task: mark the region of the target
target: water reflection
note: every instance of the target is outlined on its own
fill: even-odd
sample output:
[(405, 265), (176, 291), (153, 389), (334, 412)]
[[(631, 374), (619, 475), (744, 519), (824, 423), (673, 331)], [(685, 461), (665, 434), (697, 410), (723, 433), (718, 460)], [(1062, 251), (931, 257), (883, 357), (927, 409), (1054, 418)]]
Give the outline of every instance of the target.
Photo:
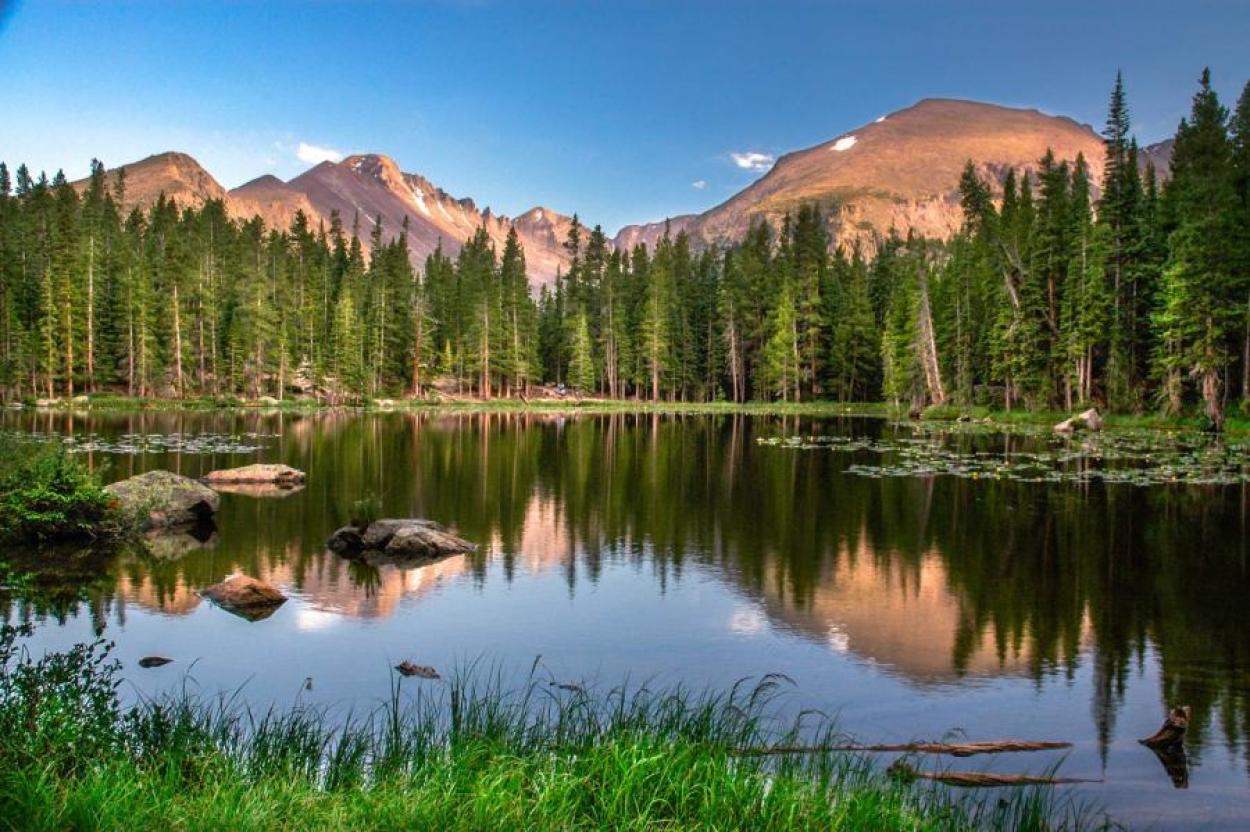
[[(193, 476), (257, 459), (287, 463), (310, 473), (305, 489), (276, 499), (226, 494), (214, 536), (165, 544), (156, 556), (83, 552), (34, 557), (39, 576), (33, 597), (4, 599), (5, 618), (59, 621), (82, 610), (103, 633), (135, 607), (169, 617), (188, 616), (201, 604), (195, 590), (238, 570), (288, 588), (303, 599), (295, 626), (310, 633), (328, 630), (344, 617), (379, 620), (449, 584), (480, 586), (496, 573), (509, 584), (529, 575), (557, 576), (571, 597), (598, 584), (606, 567), (623, 565), (647, 577), (659, 595), (692, 570), (714, 575), (742, 599), (723, 627), (741, 636), (774, 629), (875, 667), (918, 688), (971, 684), (982, 678), (1073, 679), (1083, 665), (1092, 667), (1091, 713), (1105, 751), (1133, 673), (1150, 661), (1158, 664), (1158, 701), (1193, 705), (1192, 747), (1198, 760), (1213, 742), (1245, 758), (1250, 725), (1250, 635), (1244, 603), (1249, 594), (1245, 489), (1032, 484), (936, 478), (867, 479), (843, 473), (864, 455), (758, 446), (755, 436), (813, 433), (879, 436), (908, 430), (868, 420), (823, 422), (739, 417), (377, 414), (141, 413), (118, 415), (25, 412), (2, 417), (8, 429), (99, 437), (87, 458), (112, 480), (160, 466)], [(479, 553), (410, 569), (353, 564), (323, 550), (324, 538), (350, 516), (353, 501), (368, 493), (380, 495), (386, 515), (428, 517), (449, 524), (482, 546)], [(254, 437), (260, 454), (225, 453), (208, 444), (192, 453), (115, 454), (106, 450), (118, 436), (173, 433)], [(946, 441), (987, 451), (1029, 450), (1028, 439), (963, 435)]]

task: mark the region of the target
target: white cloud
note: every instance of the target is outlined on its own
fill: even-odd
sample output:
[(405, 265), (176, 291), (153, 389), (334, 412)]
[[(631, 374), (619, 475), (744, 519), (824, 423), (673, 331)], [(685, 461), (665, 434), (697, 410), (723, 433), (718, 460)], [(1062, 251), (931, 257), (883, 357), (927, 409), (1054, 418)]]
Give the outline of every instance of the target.
[(692, 182), (691, 185), (695, 190), (702, 190), (706, 188), (707, 184), (705, 180), (699, 180)]
[(775, 155), (758, 152), (749, 151), (747, 152), (732, 152), (730, 155), (735, 164), (742, 169), (754, 171), (764, 171), (772, 167), (775, 161)]
[(311, 164), (317, 164), (324, 161), (338, 162), (342, 160), (343, 154), (336, 149), (309, 144), (301, 141), (298, 145), (296, 152), (297, 157), (303, 162)]

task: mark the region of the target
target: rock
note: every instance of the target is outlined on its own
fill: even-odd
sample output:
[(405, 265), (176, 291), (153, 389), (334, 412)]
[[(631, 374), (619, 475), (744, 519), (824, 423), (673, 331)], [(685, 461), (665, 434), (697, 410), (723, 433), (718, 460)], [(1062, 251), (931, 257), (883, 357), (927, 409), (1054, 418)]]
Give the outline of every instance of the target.
[(421, 558), (432, 558), (465, 553), (474, 551), (476, 547), (464, 540), (443, 530), (423, 525), (410, 525), (396, 531), (383, 550), (392, 557)]
[(236, 468), (215, 470), (203, 477), (203, 481), (211, 485), (270, 484), (281, 486), (295, 486), (303, 483), (307, 477), (304, 472), (284, 464), (254, 464)]
[(968, 414), (964, 413), (959, 415), (956, 420), (957, 422), (962, 423), (969, 423), (973, 421), (973, 418)]
[(1103, 426), (1103, 421), (1096, 408), (1091, 408), (1054, 425), (1054, 431), (1058, 433), (1069, 434), (1082, 429), (1094, 431), (1100, 431)]
[(434, 521), (414, 518), (400, 519), (389, 518), (372, 521), (363, 531), (354, 525), (339, 529), (327, 541), (327, 548), (345, 557), (369, 556), (384, 553), (387, 557), (377, 559), (378, 563), (437, 558), (476, 551), (476, 546), (454, 534), (444, 526)]
[(90, 400), (87, 395), (79, 395), (72, 398), (72, 403), (81, 405), (84, 404), (88, 404)]
[(152, 668), (159, 667), (172, 662), (172, 659), (160, 656), (147, 656), (138, 661), (139, 667), (147, 669)]
[(1103, 421), (1096, 408), (1091, 408), (1078, 415), (1078, 418), (1083, 420), (1086, 428), (1092, 431), (1100, 431), (1103, 427)]
[(416, 676), (427, 679), (437, 679), (441, 678), (436, 669), (431, 666), (416, 664), (410, 661), (405, 660), (395, 667), (395, 670), (405, 677)]
[(267, 407), (274, 407), (280, 405), (280, 401), (274, 397), (268, 396), (261, 396), (255, 400), (256, 406)]
[(54, 398), (41, 398), (35, 400), (35, 406), (38, 408), (47, 408), (56, 406), (60, 404), (60, 399)]
[(394, 536), (402, 530), (413, 527), (423, 527), (446, 532), (446, 528), (432, 521), (421, 519), (380, 519), (369, 523), (362, 537), (362, 544), (364, 548), (381, 550), (386, 548)]
[(196, 481), (169, 471), (156, 470), (105, 486), (105, 491), (115, 498), (123, 515), (141, 530), (190, 524), (211, 518), (219, 507), (220, 499), (216, 492)]
[(336, 530), (327, 541), (326, 545), (329, 550), (341, 555), (347, 556), (360, 553), (364, 548), (362, 537), (360, 530), (353, 526), (347, 526)]
[(375, 399), (373, 403), (376, 408), (387, 409), (394, 408), (396, 403), (393, 399)]
[(255, 621), (268, 617), (287, 600), (286, 596), (271, 585), (239, 573), (220, 583), (201, 590), (200, 594), (224, 609), (246, 619)]

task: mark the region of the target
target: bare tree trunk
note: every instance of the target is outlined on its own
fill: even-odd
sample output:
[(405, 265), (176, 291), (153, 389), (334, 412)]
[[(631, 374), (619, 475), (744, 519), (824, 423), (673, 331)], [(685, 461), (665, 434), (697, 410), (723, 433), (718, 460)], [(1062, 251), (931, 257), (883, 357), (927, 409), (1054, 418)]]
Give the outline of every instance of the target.
[(946, 395), (941, 377), (940, 366), (931, 311), (927, 278), (922, 266), (919, 277), (920, 301), (918, 314), (919, 318), (919, 336), (922, 356), (922, 361), (929, 398), (933, 404), (940, 405), (945, 403)]
[(94, 257), (94, 233), (89, 239), (89, 257), (87, 286), (86, 333), (86, 383), (88, 392), (94, 392), (95, 387), (94, 372)]
[(179, 398), (184, 398), (185, 394), (183, 373), (182, 338), (177, 284), (175, 282), (172, 293), (172, 305), (174, 333), (175, 387)]

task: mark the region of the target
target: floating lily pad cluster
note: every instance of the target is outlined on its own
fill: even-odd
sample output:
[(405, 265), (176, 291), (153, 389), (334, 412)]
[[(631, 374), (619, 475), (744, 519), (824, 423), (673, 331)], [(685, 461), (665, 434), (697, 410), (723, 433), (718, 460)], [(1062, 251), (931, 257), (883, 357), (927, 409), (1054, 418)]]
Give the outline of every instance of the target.
[(1044, 483), (1083, 483), (1097, 481), (1145, 486), (1166, 484), (1229, 485), (1250, 482), (1250, 440), (1219, 438), (1189, 433), (1172, 434), (1146, 430), (1126, 430), (1072, 437), (1057, 436), (1044, 429), (1014, 426), (1006, 432), (983, 424), (951, 423), (947, 425), (894, 425), (901, 435), (878, 438), (839, 436), (761, 437), (758, 444), (796, 450), (826, 450), (857, 455), (845, 472), (871, 478), (945, 475), (965, 478)]
[(71, 452), (90, 452), (125, 455), (136, 455), (174, 453), (186, 455), (241, 454), (253, 453), (265, 447), (264, 440), (273, 435), (269, 434), (248, 433), (237, 435), (214, 433), (190, 434), (179, 433), (161, 434), (141, 434), (131, 433), (112, 439), (106, 439), (94, 434), (60, 437)]

